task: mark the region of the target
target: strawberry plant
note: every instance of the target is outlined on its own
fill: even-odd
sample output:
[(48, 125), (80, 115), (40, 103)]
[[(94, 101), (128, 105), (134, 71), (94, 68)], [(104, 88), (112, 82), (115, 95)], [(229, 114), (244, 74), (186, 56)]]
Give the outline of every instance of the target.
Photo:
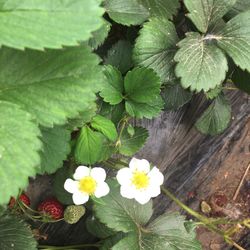
[[(197, 132), (213, 136), (220, 134), (231, 124), (231, 105), (226, 95), (227, 91), (241, 90), (250, 94), (250, 2), (246, 0), (93, 0), (40, 0), (34, 1), (0, 0), (0, 203), (0, 250), (47, 249), (36, 239), (29, 221), (53, 222), (62, 221), (69, 224), (86, 223), (87, 230), (97, 238), (95, 243), (87, 242), (76, 249), (91, 246), (103, 249), (143, 249), (147, 250), (180, 249), (201, 249), (201, 245), (196, 238), (195, 228), (199, 224), (223, 236), (226, 242), (242, 249), (233, 239), (233, 234), (237, 232), (236, 225), (250, 229), (249, 219), (233, 222), (225, 220), (223, 222), (200, 214), (185, 205), (164, 187), (164, 177), (158, 167), (144, 159), (139, 160), (133, 157), (144, 145), (149, 137), (149, 131), (134, 121), (157, 118), (164, 110), (177, 110), (188, 104), (193, 97), (199, 96), (207, 101), (207, 107), (195, 123)], [(29, 178), (46, 174), (53, 175), (53, 198), (43, 199), (38, 207), (34, 207), (31, 199), (24, 193), (29, 183)], [(164, 213), (156, 219), (153, 215), (153, 198), (161, 194), (167, 196), (198, 221), (190, 221), (178, 213)], [(220, 228), (220, 224), (229, 224), (230, 228), (224, 231)], [(57, 246), (57, 249), (69, 249), (71, 246)], [(85, 209), (89, 216), (86, 220)]]

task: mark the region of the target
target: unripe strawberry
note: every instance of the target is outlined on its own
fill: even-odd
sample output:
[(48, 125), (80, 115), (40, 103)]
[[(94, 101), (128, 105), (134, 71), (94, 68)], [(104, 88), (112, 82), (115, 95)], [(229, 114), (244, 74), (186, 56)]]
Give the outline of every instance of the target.
[(80, 205), (76, 206), (78, 205), (71, 205), (67, 207), (64, 212), (64, 219), (67, 223), (72, 224), (73, 224), (77, 223), (80, 219), (85, 213), (85, 207)]
[[(22, 193), (18, 198), (18, 200), (24, 203), (25, 205), (30, 206), (30, 200), (28, 196), (24, 193)], [(11, 197), (9, 204), (9, 208), (13, 208), (14, 207), (16, 203), (16, 199), (13, 197)]]
[(63, 206), (57, 199), (53, 198), (51, 198), (44, 200), (38, 207), (38, 211), (48, 216), (53, 219), (57, 220), (62, 218), (63, 217), (63, 213), (64, 209)]

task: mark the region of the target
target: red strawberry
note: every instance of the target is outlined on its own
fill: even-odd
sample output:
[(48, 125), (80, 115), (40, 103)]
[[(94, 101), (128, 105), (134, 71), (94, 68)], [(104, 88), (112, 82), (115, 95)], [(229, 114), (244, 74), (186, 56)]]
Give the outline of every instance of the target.
[[(30, 206), (30, 200), (28, 196), (24, 193), (23, 193), (18, 197), (18, 201), (19, 200), (25, 204), (25, 205)], [(13, 208), (14, 207), (16, 203), (16, 199), (13, 197), (11, 197), (9, 204), (9, 208)]]
[(42, 212), (43, 213), (56, 220), (61, 219), (63, 216), (64, 210), (63, 206), (57, 199), (53, 198), (49, 198), (45, 200), (38, 206), (38, 211)]

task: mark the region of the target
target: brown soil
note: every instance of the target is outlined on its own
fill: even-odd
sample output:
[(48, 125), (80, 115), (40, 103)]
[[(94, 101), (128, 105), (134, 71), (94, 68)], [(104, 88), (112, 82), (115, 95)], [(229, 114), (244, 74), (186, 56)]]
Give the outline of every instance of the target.
[[(210, 183), (210, 185), (206, 185), (206, 190), (196, 191), (196, 198), (201, 201), (205, 201), (213, 207), (211, 203), (211, 197), (219, 193), (226, 197), (228, 201), (224, 201), (218, 205), (225, 207), (224, 211), (217, 211), (216, 206), (209, 215), (213, 217), (221, 216), (233, 219), (239, 218), (246, 218), (250, 217), (250, 170), (248, 173), (237, 197), (234, 201), (233, 198), (241, 180), (250, 162), (250, 120), (249, 120), (243, 132), (243, 136), (241, 136), (240, 140), (235, 143), (231, 151), (226, 160), (222, 161), (221, 165), (218, 172)], [(225, 249), (225, 243), (221, 237), (201, 227), (198, 231), (198, 238), (202, 243), (204, 250), (216, 250)], [(247, 232), (243, 229), (235, 235), (234, 239), (237, 240)], [(226, 142), (221, 151), (226, 150), (227, 144)], [(205, 195), (209, 193), (209, 196)]]

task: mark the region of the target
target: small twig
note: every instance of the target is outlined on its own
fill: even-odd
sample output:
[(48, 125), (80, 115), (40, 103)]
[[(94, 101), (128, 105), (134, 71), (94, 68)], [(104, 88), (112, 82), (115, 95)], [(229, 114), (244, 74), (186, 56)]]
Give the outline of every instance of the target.
[(249, 163), (247, 168), (243, 176), (242, 177), (240, 182), (235, 193), (233, 197), (233, 201), (235, 201), (237, 198), (241, 188), (247, 175), (250, 168), (250, 163)]
[(233, 246), (240, 250), (245, 250), (247, 249), (243, 248), (235, 242), (231, 243), (233, 244)]

